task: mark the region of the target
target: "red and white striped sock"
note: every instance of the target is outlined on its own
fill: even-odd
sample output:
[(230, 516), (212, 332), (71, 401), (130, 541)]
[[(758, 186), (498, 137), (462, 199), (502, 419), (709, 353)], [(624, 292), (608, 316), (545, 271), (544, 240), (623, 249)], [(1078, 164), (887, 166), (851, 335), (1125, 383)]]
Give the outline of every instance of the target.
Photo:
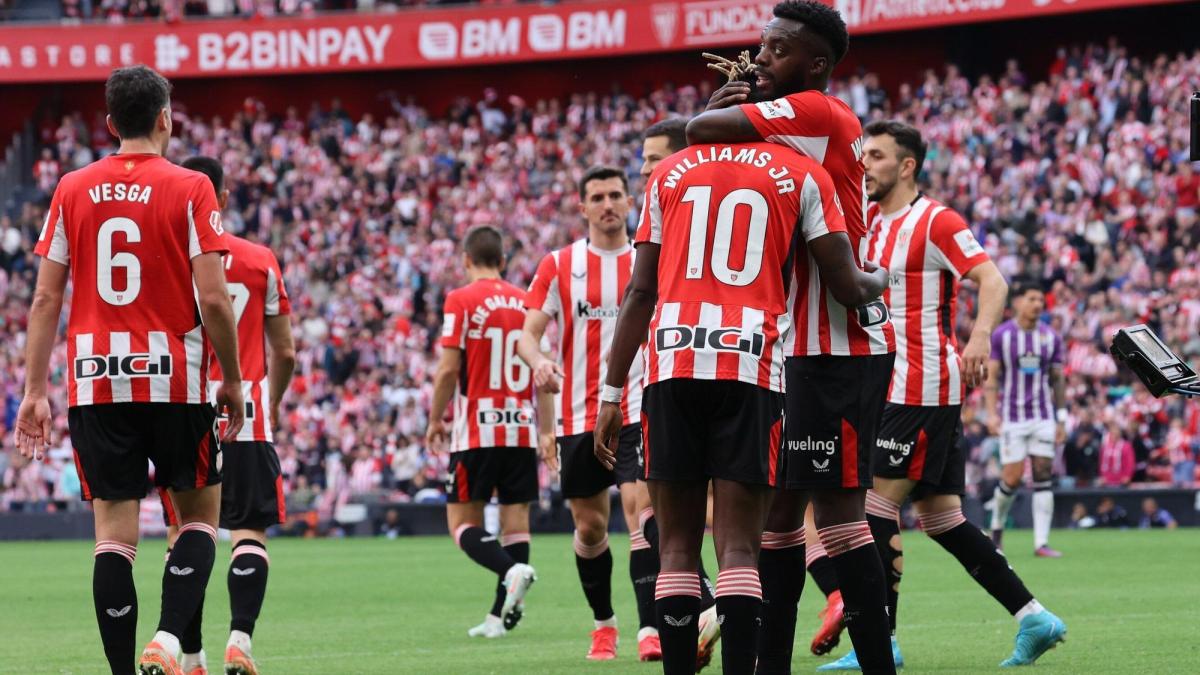
[(873, 545), (874, 541), (868, 523), (864, 520), (819, 529), (818, 533), (822, 543), (828, 555), (832, 558), (860, 547)]
[(762, 591), (758, 569), (754, 567), (734, 567), (722, 570), (718, 574), (715, 597), (719, 599), (723, 597), (736, 595), (752, 597), (761, 601), (762, 597)]
[(764, 531), (762, 537), (761, 544), (761, 548), (767, 550), (776, 550), (796, 547), (806, 545), (804, 528), (800, 528), (789, 532), (782, 532)]
[(919, 520), (923, 529), (928, 536), (935, 537), (952, 529), (967, 521), (960, 508), (950, 510), (931, 514), (923, 514), (919, 516)]
[(865, 510), (867, 514), (882, 518), (899, 519), (900, 505), (881, 495), (873, 490), (868, 490), (866, 494), (865, 503)]

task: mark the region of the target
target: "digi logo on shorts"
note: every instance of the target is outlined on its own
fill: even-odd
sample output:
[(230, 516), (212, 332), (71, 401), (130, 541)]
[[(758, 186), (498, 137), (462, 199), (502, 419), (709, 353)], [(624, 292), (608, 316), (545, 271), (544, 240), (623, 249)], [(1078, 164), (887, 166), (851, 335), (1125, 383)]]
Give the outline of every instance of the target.
[(533, 415), (531, 410), (520, 408), (509, 408), (507, 409), (495, 409), (479, 410), (477, 413), (477, 420), (479, 425), (527, 425), (533, 423)]
[(655, 347), (658, 352), (689, 348), (698, 351), (713, 351), (738, 352), (758, 357), (763, 354), (765, 338), (762, 333), (756, 332), (744, 337), (740, 328), (726, 328), (712, 329), (702, 326), (673, 326), (658, 328), (655, 334)]
[(74, 362), (74, 376), (77, 381), (100, 378), (136, 378), (158, 376), (169, 376), (172, 372), (172, 359), (170, 354), (153, 355), (148, 353), (137, 353), (123, 356), (114, 355), (104, 356), (89, 356), (77, 357)]

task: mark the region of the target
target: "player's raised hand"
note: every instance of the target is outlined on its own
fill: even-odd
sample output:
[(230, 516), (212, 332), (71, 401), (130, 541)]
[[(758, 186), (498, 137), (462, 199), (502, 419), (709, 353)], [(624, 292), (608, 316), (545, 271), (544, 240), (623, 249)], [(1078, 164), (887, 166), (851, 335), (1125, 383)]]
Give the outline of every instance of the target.
[(559, 472), (557, 446), (557, 440), (555, 434), (551, 433), (540, 433), (538, 436), (538, 446), (541, 457), (549, 469), (555, 472)]
[(973, 335), (964, 348), (961, 359), (963, 380), (967, 387), (973, 388), (986, 382), (988, 375), (987, 359), (990, 355), (990, 348), (989, 339), (978, 335)]
[(228, 421), (221, 438), (222, 442), (233, 442), (244, 425), (245, 417), (245, 403), (240, 382), (225, 382), (220, 383), (215, 396), (217, 413), (225, 415)]
[(622, 420), (622, 412), (619, 404), (607, 402), (602, 402), (594, 432), (594, 453), (598, 461), (610, 471), (614, 468), (619, 433)]
[(559, 394), (563, 372), (559, 364), (544, 358), (538, 362), (534, 370), (534, 383), (538, 390), (545, 393), (550, 393)]
[(446, 427), (443, 421), (439, 419), (431, 419), (428, 424), (425, 436), (426, 448), (431, 452), (438, 454), (444, 452), (448, 441), (448, 435)]
[(44, 457), (50, 443), (52, 414), (48, 400), (45, 396), (31, 398), (27, 396), (22, 401), (19, 408), (14, 432), (17, 449), (22, 456), (41, 461)]
[(712, 95), (705, 109), (706, 111), (722, 109), (748, 102), (751, 92), (751, 87), (749, 83), (737, 80), (732, 80), (715, 91)]

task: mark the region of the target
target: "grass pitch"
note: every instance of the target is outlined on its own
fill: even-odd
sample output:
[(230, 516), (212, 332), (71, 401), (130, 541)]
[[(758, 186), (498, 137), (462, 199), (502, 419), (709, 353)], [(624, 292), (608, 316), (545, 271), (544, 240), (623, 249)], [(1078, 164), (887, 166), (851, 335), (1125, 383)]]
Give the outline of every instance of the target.
[[(584, 661), (592, 619), (578, 585), (569, 536), (534, 536), (532, 558), (540, 577), (527, 599), (527, 612), (521, 626), (501, 640), (467, 639), (465, 630), (482, 619), (490, 603), (496, 578), (467, 560), (448, 537), (389, 540), (273, 540), (268, 595), (253, 643), (260, 666), (267, 675), (389, 673), (660, 674), (660, 666), (636, 662), (636, 614), (628, 575), (626, 538), (614, 537), (614, 600), (622, 630), (619, 660), (608, 664)], [(1029, 531), (1006, 534), (1010, 561), (1038, 598), (1069, 624), (1067, 642), (1038, 661), (1037, 673), (1200, 673), (1200, 531), (1054, 532), (1053, 543), (1066, 553), (1061, 560), (1034, 559)], [(0, 543), (0, 673), (106, 673), (90, 596), (91, 542)], [(900, 641), (910, 672), (969, 673), (992, 672), (1011, 651), (1016, 623), (967, 576), (955, 560), (920, 533), (905, 533), (906, 563), (899, 613)], [(228, 599), (225, 582), (230, 544), (222, 542), (208, 593), (204, 625), (206, 650), (217, 674), (227, 633)], [(163, 541), (146, 540), (135, 567), (140, 601), (139, 645), (150, 638), (157, 622)], [(820, 593), (809, 579), (801, 605), (793, 671), (804, 674), (829, 659), (812, 657), (806, 647), (817, 622)], [(848, 636), (833, 655), (838, 657), (849, 648)], [(716, 569), (707, 542), (708, 570)]]

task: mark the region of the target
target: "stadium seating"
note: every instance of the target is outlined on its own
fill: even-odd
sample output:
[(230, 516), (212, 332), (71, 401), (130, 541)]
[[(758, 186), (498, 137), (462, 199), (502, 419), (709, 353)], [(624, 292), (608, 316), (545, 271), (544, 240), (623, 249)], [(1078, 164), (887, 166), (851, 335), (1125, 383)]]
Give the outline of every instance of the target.
[[(277, 441), (283, 468), (300, 506), (330, 513), (348, 501), (371, 497), (398, 501), (437, 498), (447, 459), (424, 452), (423, 439), (442, 298), (462, 280), (457, 243), (470, 225), (497, 224), (510, 237), (509, 281), (526, 284), (541, 255), (583, 233), (574, 205), (575, 182), (588, 163), (614, 164), (627, 170), (636, 193), (641, 129), (667, 115), (691, 116), (703, 106), (708, 86), (664, 87), (645, 97), (577, 93), (566, 99), (527, 102), (490, 93), (477, 100), (460, 100), (443, 116), (395, 100), (385, 115), (354, 119), (336, 104), (313, 103), (309, 110), (268, 110), (252, 99), (222, 118), (191, 119), (181, 105), (169, 156), (177, 161), (196, 153), (221, 159), (232, 191), (226, 227), (273, 247), (285, 268), (297, 335), (298, 369)], [(1011, 62), (1007, 71), (971, 82), (950, 65), (885, 94), (870, 75), (838, 81), (834, 88), (865, 119), (892, 115), (918, 125), (931, 143), (924, 177), (930, 193), (963, 212), (1006, 276), (1041, 279), (1049, 290), (1047, 319), (1066, 336), (1071, 431), (1061, 472), (1071, 484), (1193, 483), (1200, 436), (1200, 406), (1180, 399), (1154, 400), (1107, 356), (1108, 335), (1123, 324), (1148, 322), (1186, 358), (1200, 357), (1200, 178), (1186, 169), (1186, 81), (1200, 79), (1200, 53), (1139, 58), (1112, 43), (1064, 51), (1045, 76), (1033, 80)], [(49, 466), (28, 465), (14, 458), (9, 432), (21, 396), (23, 328), (33, 282), (31, 250), (44, 218), (45, 198), (13, 217), (0, 215), (0, 376), (4, 396), (1, 506), (75, 498), (64, 415), (54, 438), (61, 447)], [(35, 167), (35, 181), (46, 197), (60, 174), (114, 150), (92, 110), (41, 130), (47, 153)], [(980, 420), (978, 392), (965, 408), (971, 489), (995, 474), (995, 443)], [(52, 361), (52, 401), (62, 410), (65, 349), (60, 341)], [(974, 297), (967, 293), (958, 318), (959, 333), (968, 332)]]

